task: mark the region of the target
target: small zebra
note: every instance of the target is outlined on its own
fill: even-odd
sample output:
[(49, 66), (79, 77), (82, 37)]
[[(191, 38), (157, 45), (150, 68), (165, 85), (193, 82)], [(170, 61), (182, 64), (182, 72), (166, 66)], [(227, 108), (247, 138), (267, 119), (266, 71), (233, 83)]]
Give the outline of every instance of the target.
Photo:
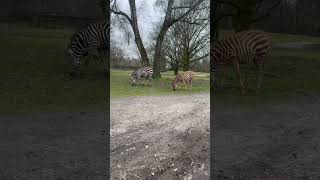
[(103, 56), (108, 55), (109, 49), (110, 48), (109, 44), (110, 22), (99, 22), (97, 23), (91, 24), (83, 28), (77, 32), (70, 38), (69, 43), (67, 47), (66, 53), (71, 57), (72, 61), (72, 70), (70, 74), (72, 77), (80, 75), (79, 69), (81, 64), (81, 59), (85, 57), (89, 54), (93, 55), (99, 58), (104, 62), (104, 70), (106, 75), (108, 71), (107, 62), (102, 60)]
[(131, 85), (134, 86), (138, 83), (137, 82), (141, 80), (142, 79), (146, 79), (150, 80), (148, 82), (148, 86), (152, 78), (153, 73), (153, 69), (150, 67), (142, 67), (140, 68), (136, 69), (138, 70), (133, 71), (130, 77), (131, 77), (131, 81), (132, 81)]
[(211, 87), (214, 87), (216, 66), (223, 65), (221, 66), (226, 66), (230, 65), (233, 66), (235, 72), (240, 82), (241, 94), (245, 94), (245, 89), (240, 71), (240, 64), (247, 64), (252, 63), (256, 66), (257, 72), (257, 89), (256, 93), (258, 94), (260, 90), (263, 76), (264, 60), (267, 53), (271, 46), (270, 44), (270, 40), (266, 33), (261, 31), (251, 30), (240, 32), (216, 42), (211, 46), (211, 58), (210, 67), (211, 77), (210, 79), (211, 83)]
[(180, 84), (180, 82), (184, 84), (184, 88), (186, 89), (187, 85), (185, 84), (189, 84), (190, 86), (190, 91), (192, 88), (192, 82), (196, 75), (193, 71), (185, 71), (185, 72), (178, 74), (175, 78), (172, 83), (173, 89), (174, 92), (177, 88), (179, 82)]

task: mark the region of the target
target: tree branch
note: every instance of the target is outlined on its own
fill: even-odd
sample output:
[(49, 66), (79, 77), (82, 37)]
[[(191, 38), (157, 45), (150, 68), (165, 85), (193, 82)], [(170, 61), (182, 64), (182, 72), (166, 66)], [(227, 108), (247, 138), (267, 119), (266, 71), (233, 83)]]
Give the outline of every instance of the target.
[(110, 11), (115, 14), (124, 16), (128, 21), (131, 25), (132, 23), (132, 21), (130, 17), (125, 13), (121, 11), (117, 11), (111, 8)]
[(175, 19), (172, 19), (170, 23), (169, 21), (169, 26), (173, 25), (175, 23), (183, 18), (187, 15), (192, 11), (196, 9), (196, 7), (204, 1), (205, 0), (198, 0), (195, 4), (191, 6), (188, 10), (181, 15)]
[(210, 53), (206, 54), (205, 55), (195, 59), (189, 61), (190, 63), (196, 61), (198, 61), (210, 55), (208, 54)]

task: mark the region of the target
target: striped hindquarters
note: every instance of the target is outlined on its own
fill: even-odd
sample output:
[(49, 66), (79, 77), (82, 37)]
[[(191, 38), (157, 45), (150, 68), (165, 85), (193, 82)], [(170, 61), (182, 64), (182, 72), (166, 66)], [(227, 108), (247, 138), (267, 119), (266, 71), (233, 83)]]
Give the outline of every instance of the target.
[(149, 79), (149, 81), (152, 77), (153, 73), (153, 69), (150, 67), (143, 67), (138, 69), (134, 71), (133, 71), (131, 75), (132, 85), (135, 85), (137, 81), (138, 81), (142, 79)]
[(210, 63), (211, 83), (214, 83), (215, 73), (217, 66), (222, 65), (247, 64), (251, 63), (255, 64), (258, 70), (262, 72), (264, 63), (264, 58), (271, 46), (270, 39), (267, 34), (261, 31), (250, 30), (248, 31), (243, 31), (232, 35), (223, 39), (212, 44), (211, 49), (211, 59)]
[(67, 51), (71, 56), (73, 63), (73, 65), (77, 67), (80, 66), (80, 59), (88, 54), (90, 51), (95, 50), (102, 51), (106, 51), (110, 48), (109, 41), (110, 24), (107, 22), (100, 22), (98, 23), (90, 24), (74, 34), (70, 39), (67, 49)]
[(185, 72), (178, 74), (175, 78), (172, 83), (173, 89), (174, 90), (176, 90), (178, 83), (187, 83), (191, 84), (196, 75), (193, 71), (185, 71)]

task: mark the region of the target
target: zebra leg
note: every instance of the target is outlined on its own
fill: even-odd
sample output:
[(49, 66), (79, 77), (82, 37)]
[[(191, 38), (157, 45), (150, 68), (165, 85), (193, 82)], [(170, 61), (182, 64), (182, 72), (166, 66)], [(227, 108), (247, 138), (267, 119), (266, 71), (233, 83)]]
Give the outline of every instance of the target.
[(242, 78), (241, 76), (239, 63), (234, 63), (234, 68), (237, 78), (238, 78), (240, 83), (240, 87), (241, 95), (245, 95), (246, 91), (245, 93), (245, 90)]
[(260, 94), (262, 81), (263, 79), (264, 74), (262, 70), (263, 69), (259, 69), (257, 73), (257, 83), (256, 94)]
[[(104, 75), (107, 79), (109, 76), (108, 65), (105, 52), (102, 50), (98, 50), (98, 51), (100, 62), (103, 62), (104, 64)], [(107, 54), (108, 56), (108, 53)]]
[(187, 82), (183, 81), (184, 87), (185, 90), (186, 88), (186, 83)]
[(79, 77), (80, 77), (80, 65), (81, 63), (79, 58), (73, 60), (73, 65), (72, 69), (70, 73), (70, 75), (72, 78)]
[[(264, 74), (263, 69), (263, 65), (264, 67), (263, 61), (259, 60), (261, 61), (255, 60), (257, 69), (257, 81), (256, 94), (260, 94), (262, 82)], [(262, 57), (261, 59), (263, 59)]]
[(148, 79), (148, 86), (150, 86), (152, 77), (151, 75)]
[(248, 88), (248, 71), (246, 70), (242, 73), (244, 73), (244, 81), (243, 79), (244, 86), (247, 90)]
[(86, 58), (84, 64), (87, 68), (89, 65), (89, 60), (87, 59)]
[(227, 72), (226, 74), (226, 68), (223, 68), (222, 71), (222, 75), (220, 83), (220, 88), (223, 89), (224, 88), (224, 84), (226, 77)]

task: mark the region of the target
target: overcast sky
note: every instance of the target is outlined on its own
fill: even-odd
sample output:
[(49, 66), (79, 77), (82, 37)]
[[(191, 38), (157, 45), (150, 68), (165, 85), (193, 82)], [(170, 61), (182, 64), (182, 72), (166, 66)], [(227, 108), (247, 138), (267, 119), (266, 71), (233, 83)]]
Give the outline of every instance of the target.
[[(164, 13), (159, 7), (155, 7), (154, 4), (156, 0), (137, 0), (136, 3), (138, 20), (138, 24), (140, 32), (141, 37), (146, 48), (148, 46), (147, 45), (150, 41), (150, 35), (153, 31), (156, 24), (164, 17)], [(135, 57), (137, 58), (136, 48), (136, 44), (134, 43), (134, 39), (131, 39), (130, 43), (128, 46), (128, 42), (124, 36), (125, 34), (120, 31), (118, 27), (113, 27), (112, 31), (111, 32), (111, 39), (112, 41), (117, 42), (117, 44), (121, 46), (125, 53), (128, 57)], [(126, 13), (130, 16), (130, 11), (129, 4), (128, 0), (119, 0), (117, 1), (120, 10)]]

